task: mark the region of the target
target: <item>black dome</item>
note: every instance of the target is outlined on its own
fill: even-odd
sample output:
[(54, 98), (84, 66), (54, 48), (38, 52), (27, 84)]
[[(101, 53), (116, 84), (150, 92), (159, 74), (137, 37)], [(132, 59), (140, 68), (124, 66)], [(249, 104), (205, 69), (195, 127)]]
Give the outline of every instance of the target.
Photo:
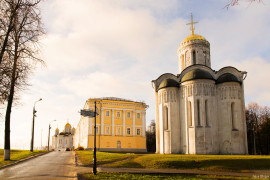
[(227, 73), (223, 74), (218, 78), (216, 82), (217, 84), (227, 82), (237, 82), (241, 83), (241, 81), (239, 81), (237, 77), (230, 73)]
[(158, 88), (158, 90), (163, 89), (161, 88), (172, 87), (179, 87), (179, 83), (176, 81), (172, 79), (166, 79), (162, 81)]
[(196, 79), (207, 79), (214, 80), (214, 79), (210, 73), (206, 71), (199, 69), (195, 69), (193, 70), (192, 70), (188, 72), (182, 77), (181, 82), (183, 82)]

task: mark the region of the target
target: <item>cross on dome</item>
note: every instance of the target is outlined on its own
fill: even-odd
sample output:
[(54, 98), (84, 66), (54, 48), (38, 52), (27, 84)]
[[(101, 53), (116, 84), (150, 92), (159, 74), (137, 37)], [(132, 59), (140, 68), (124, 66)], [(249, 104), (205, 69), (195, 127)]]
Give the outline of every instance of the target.
[(187, 23), (186, 25), (191, 25), (190, 29), (192, 33), (192, 35), (194, 35), (194, 31), (195, 29), (194, 24), (199, 23), (197, 22), (193, 22), (193, 16), (191, 12), (191, 23)]

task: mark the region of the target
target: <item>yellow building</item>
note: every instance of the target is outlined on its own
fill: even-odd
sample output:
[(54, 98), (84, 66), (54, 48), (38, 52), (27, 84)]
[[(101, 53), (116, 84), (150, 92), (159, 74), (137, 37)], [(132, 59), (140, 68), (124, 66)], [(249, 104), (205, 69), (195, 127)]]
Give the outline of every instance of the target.
[[(96, 100), (97, 104), (97, 113), (98, 113), (96, 121), (97, 125), (96, 136), (97, 134), (96, 142), (96, 146), (98, 150), (103, 151), (117, 151), (140, 152), (146, 152), (146, 139), (145, 135), (146, 119), (146, 108), (148, 107), (145, 103), (132, 101), (119, 98), (111, 97), (106, 97), (102, 98), (92, 98), (87, 100), (85, 104), (83, 109), (88, 110), (94, 110)], [(93, 148), (94, 142), (94, 118), (86, 117), (82, 116), (78, 124), (74, 137), (74, 144), (75, 148), (81, 146), (85, 148), (89, 149)]]

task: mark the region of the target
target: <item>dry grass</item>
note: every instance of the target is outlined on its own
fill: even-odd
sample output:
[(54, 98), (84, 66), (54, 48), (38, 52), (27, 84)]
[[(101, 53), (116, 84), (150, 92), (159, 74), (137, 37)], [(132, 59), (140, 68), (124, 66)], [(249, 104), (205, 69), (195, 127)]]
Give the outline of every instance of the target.
[(46, 151), (36, 150), (32, 152), (28, 150), (11, 150), (10, 153), (10, 160), (6, 161), (4, 161), (4, 150), (2, 149), (0, 149), (0, 167), (4, 165), (9, 164), (16, 161), (20, 160), (33, 155), (45, 152)]
[(142, 174), (136, 173), (138, 174), (128, 173), (99, 173), (96, 175), (91, 174), (93, 173), (87, 173), (85, 174), (79, 174), (78, 177), (79, 180), (101, 179), (120, 180), (124, 180), (128, 179), (133, 180), (146, 180), (144, 179), (158, 180), (162, 179), (171, 180), (181, 179), (188, 180), (196, 180), (200, 179), (205, 180), (205, 179), (214, 180), (218, 179), (223, 180), (237, 179), (242, 180), (251, 179), (253, 178), (245, 177), (236, 177), (226, 176), (206, 175), (196, 175), (176, 174)]
[(139, 168), (158, 169), (195, 169), (205, 170), (228, 171), (235, 171), (255, 170), (270, 169), (270, 156), (257, 156), (235, 155), (163, 155), (154, 154), (150, 155), (145, 155), (117, 163), (112, 164), (107, 166), (114, 167)]

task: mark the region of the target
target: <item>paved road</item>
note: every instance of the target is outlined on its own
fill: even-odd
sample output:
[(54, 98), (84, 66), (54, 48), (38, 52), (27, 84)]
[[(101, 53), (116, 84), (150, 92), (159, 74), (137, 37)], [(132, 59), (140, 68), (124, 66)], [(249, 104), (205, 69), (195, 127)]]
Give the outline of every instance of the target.
[[(75, 159), (74, 152), (68, 151), (70, 152), (59, 152), (55, 151), (57, 152), (52, 152), (38, 157), (21, 163), (17, 165), (6, 168), (0, 170), (0, 179), (27, 179), (31, 180), (42, 179), (46, 180), (49, 179), (57, 179), (61, 180), (65, 179), (70, 180), (77, 179), (78, 166), (77, 168), (75, 165)], [(87, 170), (90, 171), (90, 169)]]

